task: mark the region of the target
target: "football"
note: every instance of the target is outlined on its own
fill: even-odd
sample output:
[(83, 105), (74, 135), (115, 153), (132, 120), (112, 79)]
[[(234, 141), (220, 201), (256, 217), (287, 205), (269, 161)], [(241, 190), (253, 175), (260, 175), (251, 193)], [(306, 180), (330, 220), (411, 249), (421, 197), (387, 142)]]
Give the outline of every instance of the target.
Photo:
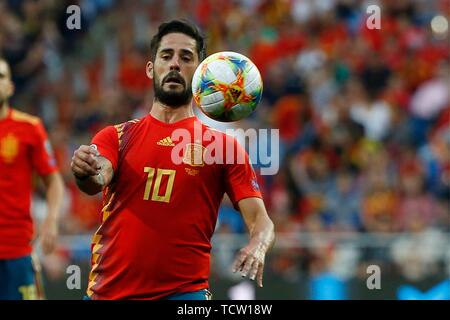
[(261, 99), (263, 87), (262, 79), (259, 71), (252, 61), (244, 55), (233, 52), (218, 52), (207, 57), (197, 68), (194, 74), (192, 82), (192, 87), (193, 97), (197, 105), (205, 115), (215, 120), (223, 122), (228, 122), (237, 121), (250, 115), (256, 108)]

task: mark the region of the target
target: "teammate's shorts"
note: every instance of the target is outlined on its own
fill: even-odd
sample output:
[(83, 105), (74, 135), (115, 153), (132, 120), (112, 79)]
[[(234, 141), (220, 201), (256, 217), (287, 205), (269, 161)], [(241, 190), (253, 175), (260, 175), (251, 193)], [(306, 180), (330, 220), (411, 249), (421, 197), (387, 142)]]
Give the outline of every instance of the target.
[(35, 269), (34, 271), (31, 255), (19, 258), (13, 259), (0, 260), (0, 300), (32, 300), (37, 299), (37, 291), (35, 281)]

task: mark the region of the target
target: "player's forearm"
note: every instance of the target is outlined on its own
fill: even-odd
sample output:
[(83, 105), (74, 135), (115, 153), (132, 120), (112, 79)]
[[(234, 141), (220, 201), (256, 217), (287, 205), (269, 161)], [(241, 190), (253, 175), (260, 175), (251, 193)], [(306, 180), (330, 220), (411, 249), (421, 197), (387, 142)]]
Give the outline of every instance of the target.
[(248, 225), (250, 236), (250, 242), (256, 242), (266, 250), (266, 251), (272, 248), (275, 239), (274, 224), (266, 214), (262, 212), (255, 215), (255, 220), (251, 222), (249, 226)]
[(89, 176), (81, 179), (76, 177), (76, 182), (79, 189), (85, 193), (89, 195), (94, 195), (102, 191), (105, 185), (105, 180), (104, 182), (103, 174), (99, 173), (98, 175), (93, 176)]
[(257, 246), (262, 248), (265, 252), (273, 246), (275, 237), (274, 229), (274, 225), (268, 215), (263, 202), (260, 198), (252, 197), (241, 200), (238, 205), (250, 235), (250, 242)]
[(52, 219), (57, 220), (62, 207), (64, 192), (64, 183), (62, 178), (59, 173), (54, 173), (44, 179), (47, 187), (46, 197), (48, 210), (48, 218)]

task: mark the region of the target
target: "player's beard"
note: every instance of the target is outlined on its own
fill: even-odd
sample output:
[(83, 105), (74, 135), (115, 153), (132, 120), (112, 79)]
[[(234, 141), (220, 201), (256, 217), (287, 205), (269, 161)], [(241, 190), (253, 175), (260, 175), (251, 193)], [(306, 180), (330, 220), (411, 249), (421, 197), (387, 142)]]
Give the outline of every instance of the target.
[[(155, 100), (160, 102), (170, 107), (175, 108), (188, 104), (192, 100), (191, 83), (186, 84), (186, 82), (177, 71), (171, 71), (166, 75), (161, 82), (159, 78), (155, 73), (153, 84), (155, 95)], [(168, 90), (164, 90), (163, 86), (167, 79), (172, 77), (177, 78), (181, 83), (184, 89), (182, 91)]]

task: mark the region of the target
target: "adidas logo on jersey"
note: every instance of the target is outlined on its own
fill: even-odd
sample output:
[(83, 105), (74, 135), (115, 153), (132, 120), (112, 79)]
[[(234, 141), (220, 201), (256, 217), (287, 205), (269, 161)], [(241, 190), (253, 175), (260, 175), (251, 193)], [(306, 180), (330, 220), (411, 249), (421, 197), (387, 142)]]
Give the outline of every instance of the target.
[(165, 137), (167, 138), (164, 138), (157, 142), (157, 145), (166, 146), (175, 146), (175, 145), (171, 139), (170, 137)]

